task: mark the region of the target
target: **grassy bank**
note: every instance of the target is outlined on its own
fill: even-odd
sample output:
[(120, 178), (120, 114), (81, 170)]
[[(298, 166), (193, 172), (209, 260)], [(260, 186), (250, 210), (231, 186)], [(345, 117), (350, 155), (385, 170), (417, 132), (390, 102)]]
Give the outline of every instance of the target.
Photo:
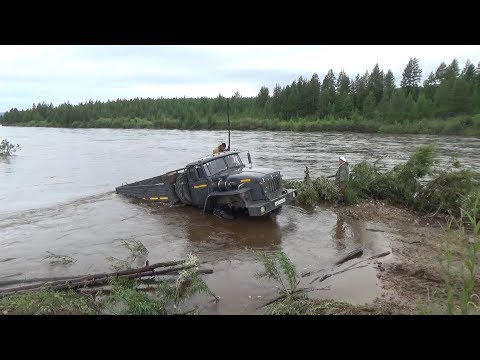
[[(316, 118), (296, 118), (288, 120), (243, 117), (231, 120), (231, 130), (256, 130), (308, 132), (316, 132), (329, 131), (394, 134), (422, 134), (480, 136), (480, 114), (451, 117), (444, 119), (424, 119), (412, 121), (396, 122), (390, 122), (386, 120), (370, 120), (360, 116), (349, 119), (338, 119), (330, 117), (320, 119)], [(66, 126), (59, 122), (44, 120), (33, 120), (20, 123), (4, 124), (10, 126), (45, 127), (95, 128), (172, 129), (195, 130), (225, 130), (227, 125), (224, 115), (217, 115), (204, 118), (198, 118), (185, 120), (170, 118), (130, 118), (126, 117), (112, 118), (100, 118), (93, 120), (75, 121)]]
[[(390, 170), (381, 170), (385, 168), (378, 162), (371, 163), (362, 161), (351, 168), (347, 195), (349, 204), (355, 204), (368, 199), (385, 200), (398, 205), (405, 205), (414, 210), (426, 213), (432, 213), (449, 214), (456, 217), (460, 216), (463, 209), (476, 207), (476, 217), (480, 212), (480, 202), (475, 202), (480, 195), (480, 174), (465, 168), (456, 160), (452, 158), (452, 167), (447, 171), (441, 171), (435, 168), (435, 155), (436, 149), (434, 145), (425, 145), (417, 148), (415, 152), (406, 163), (398, 165)], [(338, 190), (333, 182), (324, 177), (320, 177), (305, 181), (284, 181), (284, 187), (299, 189), (299, 195), (296, 200), (296, 204), (311, 207), (321, 201), (334, 202), (338, 196)]]

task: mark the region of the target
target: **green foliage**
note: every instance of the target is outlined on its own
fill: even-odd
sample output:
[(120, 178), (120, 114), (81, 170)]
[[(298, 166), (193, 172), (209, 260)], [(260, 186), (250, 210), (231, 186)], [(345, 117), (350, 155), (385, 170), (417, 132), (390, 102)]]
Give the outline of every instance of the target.
[(376, 162), (371, 164), (366, 161), (362, 161), (354, 165), (350, 173), (350, 178), (348, 188), (348, 201), (351, 203), (357, 203), (375, 194), (372, 193), (370, 189), (376, 188), (373, 185), (380, 176), (380, 165)]
[(286, 188), (298, 189), (298, 196), (294, 199), (294, 204), (303, 205), (311, 208), (317, 204), (319, 200), (334, 201), (338, 198), (339, 191), (336, 185), (331, 181), (323, 176), (320, 177), (303, 181), (293, 180), (283, 180), (283, 186)]
[[(468, 195), (469, 199), (464, 196), (464, 200), (463, 204), (469, 207), (462, 207), (460, 217), (450, 216), (445, 231), (441, 263), (444, 275), (444, 280), (443, 287), (438, 290), (439, 295), (436, 304), (441, 303), (443, 310), (446, 314), (480, 314), (480, 299), (477, 287), (479, 271), (478, 266), (480, 250), (480, 223), (479, 219), (480, 209), (480, 191), (476, 191), (474, 196)], [(454, 259), (454, 254), (453, 245), (456, 243), (459, 247), (460, 259), (460, 263), (455, 266), (458, 260)]]
[(473, 171), (466, 169), (462, 169), (464, 170), (447, 172), (443, 171), (435, 178), (428, 182), (419, 192), (415, 206), (419, 210), (429, 212), (450, 213), (456, 216), (460, 216), (461, 209), (465, 206), (471, 207), (473, 204), (470, 203), (476, 194), (479, 190), (478, 183), (474, 178)]
[(143, 256), (147, 256), (149, 252), (148, 251), (146, 247), (140, 241), (133, 239), (129, 239), (125, 240), (122, 240), (122, 245), (128, 249), (133, 257)]
[(264, 270), (255, 274), (255, 278), (263, 278), (265, 277), (276, 282), (279, 286), (280, 292), (284, 295), (290, 295), (294, 293), (297, 287), (300, 282), (299, 277), (294, 265), (285, 253), (280, 251), (272, 254), (261, 252), (256, 253), (258, 259), (263, 263)]
[[(202, 278), (198, 274), (195, 269), (187, 269), (181, 271), (176, 283), (175, 289), (174, 306), (175, 309), (183, 302), (195, 294), (200, 293), (213, 297), (218, 301), (218, 297), (212, 292)], [(170, 296), (171, 291), (167, 292)]]
[(116, 271), (131, 269), (134, 261), (139, 257), (146, 258), (149, 252), (147, 248), (139, 241), (131, 238), (129, 239), (125, 239), (121, 241), (121, 245), (129, 251), (129, 256), (125, 259), (120, 259), (110, 256), (105, 259), (109, 262), (111, 268)]
[(263, 271), (257, 272), (255, 278), (267, 278), (274, 281), (277, 285), (281, 297), (267, 307), (266, 314), (271, 315), (315, 315), (338, 314), (346, 313), (354, 307), (349, 304), (327, 300), (321, 301), (310, 300), (303, 292), (304, 289), (297, 289), (300, 282), (300, 277), (296, 270), (294, 265), (285, 253), (280, 251), (275, 253), (257, 252), (255, 254), (263, 266)]
[[(462, 168), (458, 160), (453, 160), (452, 170), (436, 172), (434, 171), (436, 147), (435, 143), (418, 147), (406, 163), (400, 164), (390, 170), (385, 170), (379, 158), (373, 163), (362, 161), (354, 165), (350, 172), (350, 176), (347, 193), (349, 203), (354, 204), (367, 199), (375, 199), (388, 200), (394, 203), (407, 205), (422, 212), (460, 215), (461, 209), (466, 207), (471, 208), (473, 200), (480, 190), (479, 175), (471, 170)], [(320, 177), (313, 180), (299, 181), (284, 181), (284, 187), (297, 188), (298, 194), (295, 204), (313, 207), (320, 199), (331, 202), (337, 201), (338, 195), (338, 189), (332, 181), (324, 177)]]
[(92, 314), (97, 311), (92, 305), (91, 301), (83, 295), (77, 292), (71, 291), (56, 291), (49, 289), (41, 289), (37, 291), (21, 294), (15, 294), (0, 298), (0, 312), (5, 313), (22, 314), (39, 315), (72, 314)]
[(0, 144), (0, 156), (3, 157), (11, 156), (12, 154), (21, 149), (20, 145), (16, 144), (16, 145), (11, 144), (7, 139), (3, 139)]
[(48, 251), (47, 250), (47, 255), (42, 259), (48, 261), (50, 265), (70, 265), (77, 261), (73, 258), (67, 255), (60, 255), (52, 253)]
[(436, 144), (429, 144), (420, 146), (416, 149), (414, 153), (409, 159), (405, 165), (401, 165), (397, 168), (397, 172), (400, 180), (406, 182), (410, 182), (417, 178), (421, 178), (431, 174), (435, 156), (436, 148)]
[(353, 308), (353, 306), (347, 303), (331, 301), (332, 300), (317, 301), (310, 299), (304, 295), (300, 295), (296, 297), (288, 297), (282, 301), (279, 301), (269, 306), (266, 312), (267, 315), (332, 315), (349, 314)]
[(112, 282), (113, 286), (112, 292), (106, 303), (114, 309), (114, 307), (120, 307), (120, 314), (139, 315), (162, 315), (167, 314), (162, 301), (139, 291), (135, 288), (135, 284), (133, 280), (124, 279), (120, 279)]
[(190, 255), (184, 265), (193, 267), (185, 270), (181, 270), (179, 276), (173, 285), (164, 280), (159, 281), (156, 293), (152, 297), (139, 291), (136, 287), (135, 281), (121, 278), (112, 280), (113, 288), (111, 296), (107, 299), (107, 303), (112, 312), (116, 312), (119, 308), (121, 314), (138, 315), (148, 315), (178, 313), (179, 306), (194, 295), (202, 293), (213, 297), (218, 301), (216, 295), (212, 292), (196, 270), (198, 263), (198, 259), (194, 256)]
[(319, 198), (319, 194), (316, 190), (312, 181), (308, 180), (303, 182), (300, 182), (297, 188), (298, 192), (298, 197), (296, 198), (296, 202), (307, 206), (307, 207), (311, 207), (315, 206), (318, 202)]
[(312, 181), (314, 189), (318, 194), (319, 198), (324, 200), (333, 202), (337, 200), (339, 195), (339, 190), (335, 183), (323, 176), (317, 178)]
[(401, 87), (405, 90), (408, 95), (415, 92), (419, 85), (421, 78), (422, 71), (416, 58), (412, 58), (414, 59), (410, 59), (406, 67), (405, 68), (402, 76), (403, 76), (401, 83)]

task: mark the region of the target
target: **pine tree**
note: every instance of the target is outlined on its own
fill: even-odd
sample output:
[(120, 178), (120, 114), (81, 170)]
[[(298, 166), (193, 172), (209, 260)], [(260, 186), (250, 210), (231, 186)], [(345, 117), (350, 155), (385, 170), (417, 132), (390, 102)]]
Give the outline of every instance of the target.
[(262, 86), (255, 100), (255, 104), (257, 108), (262, 109), (264, 109), (265, 105), (269, 98), (269, 91), (267, 87), (263, 86)]
[(475, 80), (476, 86), (480, 88), (480, 62), (479, 62), (476, 69)]
[(442, 83), (445, 78), (446, 71), (447, 67), (445, 63), (446, 62), (442, 62), (437, 69), (435, 73), (436, 84), (439, 85)]
[(467, 60), (465, 64), (463, 71), (462, 69), (461, 77), (471, 84), (474, 84), (475, 80), (475, 66), (469, 61), (471, 60)]
[(417, 113), (419, 119), (423, 119), (432, 118), (434, 109), (433, 101), (426, 96), (424, 93), (420, 94), (418, 99), (416, 103), (416, 115)]
[(375, 96), (373, 92), (370, 92), (366, 98), (365, 99), (363, 107), (363, 112), (364, 116), (368, 119), (373, 119), (376, 105), (375, 101)]
[(307, 112), (310, 116), (316, 113), (318, 109), (318, 101), (320, 93), (320, 83), (318, 75), (315, 72), (307, 85), (307, 90), (306, 94), (308, 100), (306, 103), (307, 108)]
[(375, 100), (375, 104), (378, 104), (381, 100), (383, 96), (384, 84), (384, 75), (382, 70), (381, 72), (377, 63), (372, 71), (368, 80), (367, 87), (368, 94), (369, 93), (373, 93)]
[(389, 120), (392, 122), (402, 122), (405, 118), (405, 105), (406, 99), (403, 91), (394, 91), (390, 100), (389, 113)]
[(413, 99), (412, 93), (409, 93), (405, 101), (404, 114), (404, 118), (407, 120), (413, 120), (417, 118), (415, 108), (415, 103)]
[(428, 99), (433, 100), (437, 86), (437, 80), (435, 74), (431, 72), (428, 78), (424, 81), (423, 86), (425, 95)]
[(389, 100), (391, 97), (396, 87), (395, 84), (395, 79), (393, 74), (391, 70), (388, 70), (387, 74), (385, 75), (384, 82), (384, 90), (383, 92), (386, 99)]
[(456, 59), (453, 59), (452, 63), (446, 68), (445, 73), (444, 79), (447, 80), (454, 80), (459, 77), (459, 72), (460, 74), (458, 62)]
[(324, 117), (329, 114), (330, 114), (332, 106), (334, 105), (336, 96), (335, 85), (336, 81), (334, 73), (332, 69), (330, 69), (324, 79), (322, 83), (321, 88), (319, 99), (319, 104), (318, 109), (320, 117)]
[(418, 88), (421, 78), (422, 71), (416, 58), (412, 58), (414, 59), (410, 59), (407, 65), (404, 70), (402, 77), (401, 86), (406, 92), (408, 94), (412, 93), (416, 97)]
[(452, 115), (451, 108), (452, 110), (452, 93), (453, 87), (450, 81), (444, 81), (437, 90), (435, 94), (434, 100), (436, 111), (436, 115), (443, 118), (447, 117)]
[(452, 106), (451, 110), (453, 114), (457, 115), (458, 114), (472, 114), (472, 92), (470, 91), (470, 87), (466, 80), (462, 78), (460, 78), (455, 81), (453, 88), (452, 95)]

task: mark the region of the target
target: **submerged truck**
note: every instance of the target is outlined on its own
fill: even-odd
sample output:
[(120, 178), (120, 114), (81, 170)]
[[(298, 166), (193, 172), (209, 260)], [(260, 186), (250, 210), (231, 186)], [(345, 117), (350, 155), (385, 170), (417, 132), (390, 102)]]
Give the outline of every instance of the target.
[(184, 204), (200, 208), (205, 212), (221, 212), (229, 214), (237, 214), (242, 213), (252, 216), (262, 216), (268, 214), (286, 204), (290, 204), (297, 195), (297, 189), (284, 189), (282, 182), (282, 177), (279, 171), (262, 168), (252, 168), (251, 156), (247, 151), (247, 156), (250, 166), (246, 167), (241, 159), (239, 151), (228, 151), (223, 153), (206, 157), (188, 164), (184, 167), (158, 176), (117, 187), (116, 193), (145, 200), (162, 202), (172, 205)]

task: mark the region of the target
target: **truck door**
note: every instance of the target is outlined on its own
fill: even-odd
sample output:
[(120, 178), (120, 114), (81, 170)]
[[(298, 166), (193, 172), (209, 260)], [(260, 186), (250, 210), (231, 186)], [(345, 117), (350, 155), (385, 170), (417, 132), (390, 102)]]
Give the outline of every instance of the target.
[(188, 173), (189, 183), (190, 192), (192, 200), (192, 205), (197, 206), (203, 209), (203, 207), (209, 191), (208, 186), (208, 182), (203, 169), (200, 165), (194, 165), (187, 168)]

